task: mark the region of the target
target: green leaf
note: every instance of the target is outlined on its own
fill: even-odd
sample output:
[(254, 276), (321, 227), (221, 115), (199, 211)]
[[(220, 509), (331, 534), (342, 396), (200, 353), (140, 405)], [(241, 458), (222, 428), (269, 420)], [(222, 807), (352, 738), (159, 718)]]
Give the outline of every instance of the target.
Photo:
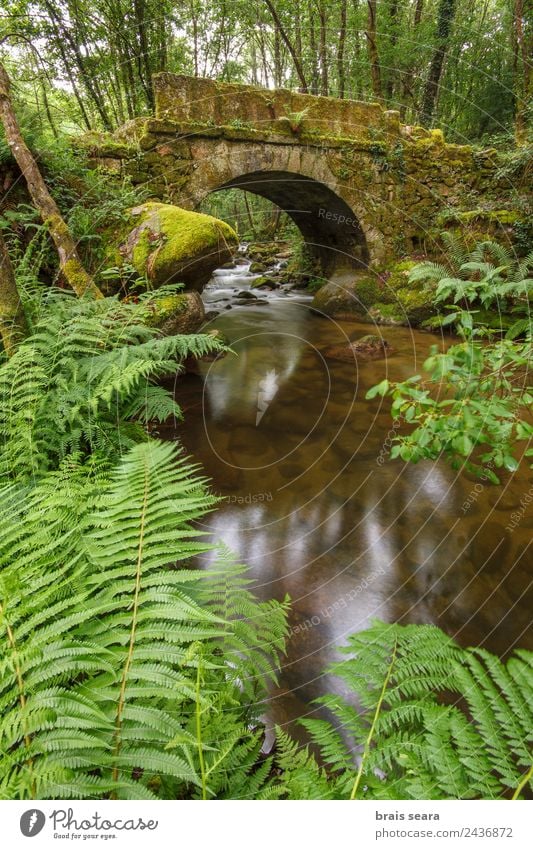
[(365, 396), (365, 400), (370, 400), (374, 398), (378, 395), (383, 397), (389, 390), (390, 383), (386, 378), (378, 384), (370, 388), (367, 392)]
[(463, 456), (469, 456), (472, 451), (474, 446), (470, 438), (467, 433), (462, 433), (455, 437), (452, 442), (454, 449), (459, 452)]

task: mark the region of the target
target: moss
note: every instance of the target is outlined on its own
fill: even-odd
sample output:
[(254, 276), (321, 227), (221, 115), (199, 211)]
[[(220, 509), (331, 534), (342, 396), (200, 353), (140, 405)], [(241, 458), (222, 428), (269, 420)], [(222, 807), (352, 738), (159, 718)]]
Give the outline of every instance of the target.
[(139, 147), (143, 150), (149, 150), (156, 146), (158, 142), (157, 136), (151, 133), (147, 133), (139, 138)]
[(173, 260), (180, 259), (203, 249), (211, 244), (214, 236), (221, 241), (227, 241), (229, 245), (237, 243), (237, 237), (233, 229), (226, 223), (208, 215), (192, 212), (176, 207), (171, 207), (166, 205), (148, 204), (152, 208), (157, 207), (157, 212), (166, 240), (161, 247), (159, 259), (163, 262), (167, 258)]
[(410, 323), (417, 325), (428, 319), (436, 310), (431, 292), (425, 289), (401, 288), (396, 291), (396, 296), (400, 306), (404, 311)]
[(159, 327), (168, 319), (178, 314), (185, 312), (188, 307), (188, 300), (186, 295), (180, 294), (172, 294), (161, 297), (157, 297), (152, 300), (147, 301), (144, 305), (149, 313), (146, 322), (149, 326), (154, 326)]
[(370, 319), (378, 323), (389, 324), (398, 324), (418, 326), (436, 313), (431, 291), (425, 288), (423, 281), (412, 283), (408, 280), (409, 272), (417, 263), (412, 260), (404, 260), (400, 262), (388, 265), (378, 277), (359, 280), (354, 290), (354, 295), (367, 312)]
[(515, 223), (521, 218), (521, 214), (517, 211), (508, 209), (492, 210), (475, 209), (469, 211), (456, 213), (451, 217), (459, 223), (469, 224), (475, 222), (485, 221), (493, 224), (506, 225), (511, 225)]
[(423, 287), (423, 281), (412, 283), (408, 283), (409, 274), (411, 270), (417, 263), (412, 260), (402, 260), (401, 262), (389, 264), (386, 268), (382, 276), (385, 282), (385, 289), (390, 294), (390, 299), (379, 299), (382, 300), (389, 300), (397, 296), (398, 290), (405, 289), (408, 284), (410, 289), (419, 289)]
[(378, 324), (400, 325), (406, 323), (406, 319), (405, 314), (398, 309), (397, 305), (380, 302), (377, 302), (369, 311), (368, 316), (371, 321)]
[(404, 259), (389, 266), (389, 268), (393, 275), (406, 275), (417, 265), (417, 261), (408, 259)]
[(518, 320), (518, 316), (516, 314), (512, 316), (501, 313), (502, 312), (480, 309), (476, 311), (475, 318), (476, 324), (482, 325), (492, 330), (505, 332)]
[(118, 140), (110, 133), (91, 131), (73, 138), (73, 146), (86, 152), (90, 155), (94, 157), (123, 159), (135, 155), (136, 147), (122, 140)]
[(62, 271), (69, 284), (78, 296), (89, 295), (94, 298), (101, 298), (102, 294), (89, 275), (83, 267), (78, 259), (71, 258), (62, 267)]
[(53, 214), (46, 218), (44, 222), (45, 228), (46, 226), (54, 239), (60, 239), (69, 238), (70, 232), (65, 222), (59, 214)]
[(386, 286), (381, 278), (373, 276), (371, 277), (365, 277), (357, 281), (355, 289), (355, 294), (360, 303), (366, 308), (370, 307), (378, 301), (388, 301), (389, 299)]
[(137, 271), (141, 274), (146, 273), (148, 262), (153, 246), (153, 239), (150, 238), (150, 231), (147, 229), (141, 231), (132, 251), (132, 262)]
[(238, 240), (236, 234), (229, 225), (211, 216), (189, 211), (176, 206), (154, 202), (148, 202), (130, 212), (135, 226), (125, 240), (121, 250), (122, 255), (131, 262), (141, 276), (146, 275), (155, 286), (180, 281), (193, 288), (202, 288), (214, 268), (230, 259)]

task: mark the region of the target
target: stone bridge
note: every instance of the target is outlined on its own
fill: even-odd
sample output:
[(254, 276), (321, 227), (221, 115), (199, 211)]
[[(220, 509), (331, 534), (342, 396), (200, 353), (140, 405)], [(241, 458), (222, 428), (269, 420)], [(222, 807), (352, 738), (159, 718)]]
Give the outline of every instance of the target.
[(164, 73), (155, 76), (156, 117), (134, 119), (111, 136), (88, 134), (82, 142), (99, 163), (124, 170), (135, 184), (146, 184), (152, 197), (194, 210), (209, 193), (236, 186), (272, 200), (294, 220), (327, 276), (356, 267), (381, 264), (401, 251), (416, 251), (426, 240), (436, 214), (445, 206), (459, 204), (467, 194), (471, 203), (493, 183), (496, 166), (495, 150), (477, 151), (470, 147), (446, 143), (441, 131), (401, 125), (397, 111), (386, 111), (377, 104), (305, 95), (286, 90), (268, 90)]

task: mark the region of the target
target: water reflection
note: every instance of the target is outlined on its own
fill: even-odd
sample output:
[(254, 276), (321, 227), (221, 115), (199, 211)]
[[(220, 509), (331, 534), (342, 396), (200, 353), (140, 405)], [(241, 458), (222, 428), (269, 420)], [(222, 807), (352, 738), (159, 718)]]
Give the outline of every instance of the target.
[(226, 498), (219, 510), (207, 518), (205, 526), (247, 563), (257, 592), (262, 598), (291, 596), (291, 636), (278, 693), (273, 695), (271, 711), (279, 723), (309, 710), (309, 700), (339, 685), (323, 671), (348, 633), (367, 627), (373, 617), (402, 622), (434, 622), (464, 644), (480, 644), (502, 655), (516, 645), (533, 648), (529, 625), (532, 600), (531, 515), (524, 515), (516, 528), (508, 529), (510, 512), (533, 483), (528, 469), (506, 479), (504, 488), (482, 485), (449, 469), (444, 463), (422, 463), (416, 466), (386, 460), (384, 444), (392, 424), (385, 403), (364, 400), (367, 389), (382, 378), (401, 379), (419, 371), (430, 345), (439, 338), (401, 328), (381, 328), (396, 352), (387, 360), (355, 365), (325, 362), (320, 350), (356, 334), (369, 333), (368, 325), (330, 322), (310, 314), (307, 304), (272, 299), (268, 307), (245, 307), (222, 313), (214, 322), (239, 352), (203, 366), (201, 377), (189, 375), (175, 390), (186, 416), (177, 434), (213, 480), (213, 489)]

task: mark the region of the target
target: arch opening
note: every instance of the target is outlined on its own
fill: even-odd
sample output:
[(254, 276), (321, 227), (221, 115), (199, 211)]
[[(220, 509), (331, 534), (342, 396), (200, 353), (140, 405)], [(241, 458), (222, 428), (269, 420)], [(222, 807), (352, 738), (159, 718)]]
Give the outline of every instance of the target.
[(366, 268), (369, 263), (369, 252), (365, 236), (357, 217), (345, 201), (325, 184), (311, 178), (290, 172), (276, 171), (254, 171), (232, 179), (211, 190), (211, 194), (229, 189), (241, 189), (266, 198), (288, 214), (301, 233), (310, 253), (317, 261), (323, 275), (329, 278), (343, 272)]

